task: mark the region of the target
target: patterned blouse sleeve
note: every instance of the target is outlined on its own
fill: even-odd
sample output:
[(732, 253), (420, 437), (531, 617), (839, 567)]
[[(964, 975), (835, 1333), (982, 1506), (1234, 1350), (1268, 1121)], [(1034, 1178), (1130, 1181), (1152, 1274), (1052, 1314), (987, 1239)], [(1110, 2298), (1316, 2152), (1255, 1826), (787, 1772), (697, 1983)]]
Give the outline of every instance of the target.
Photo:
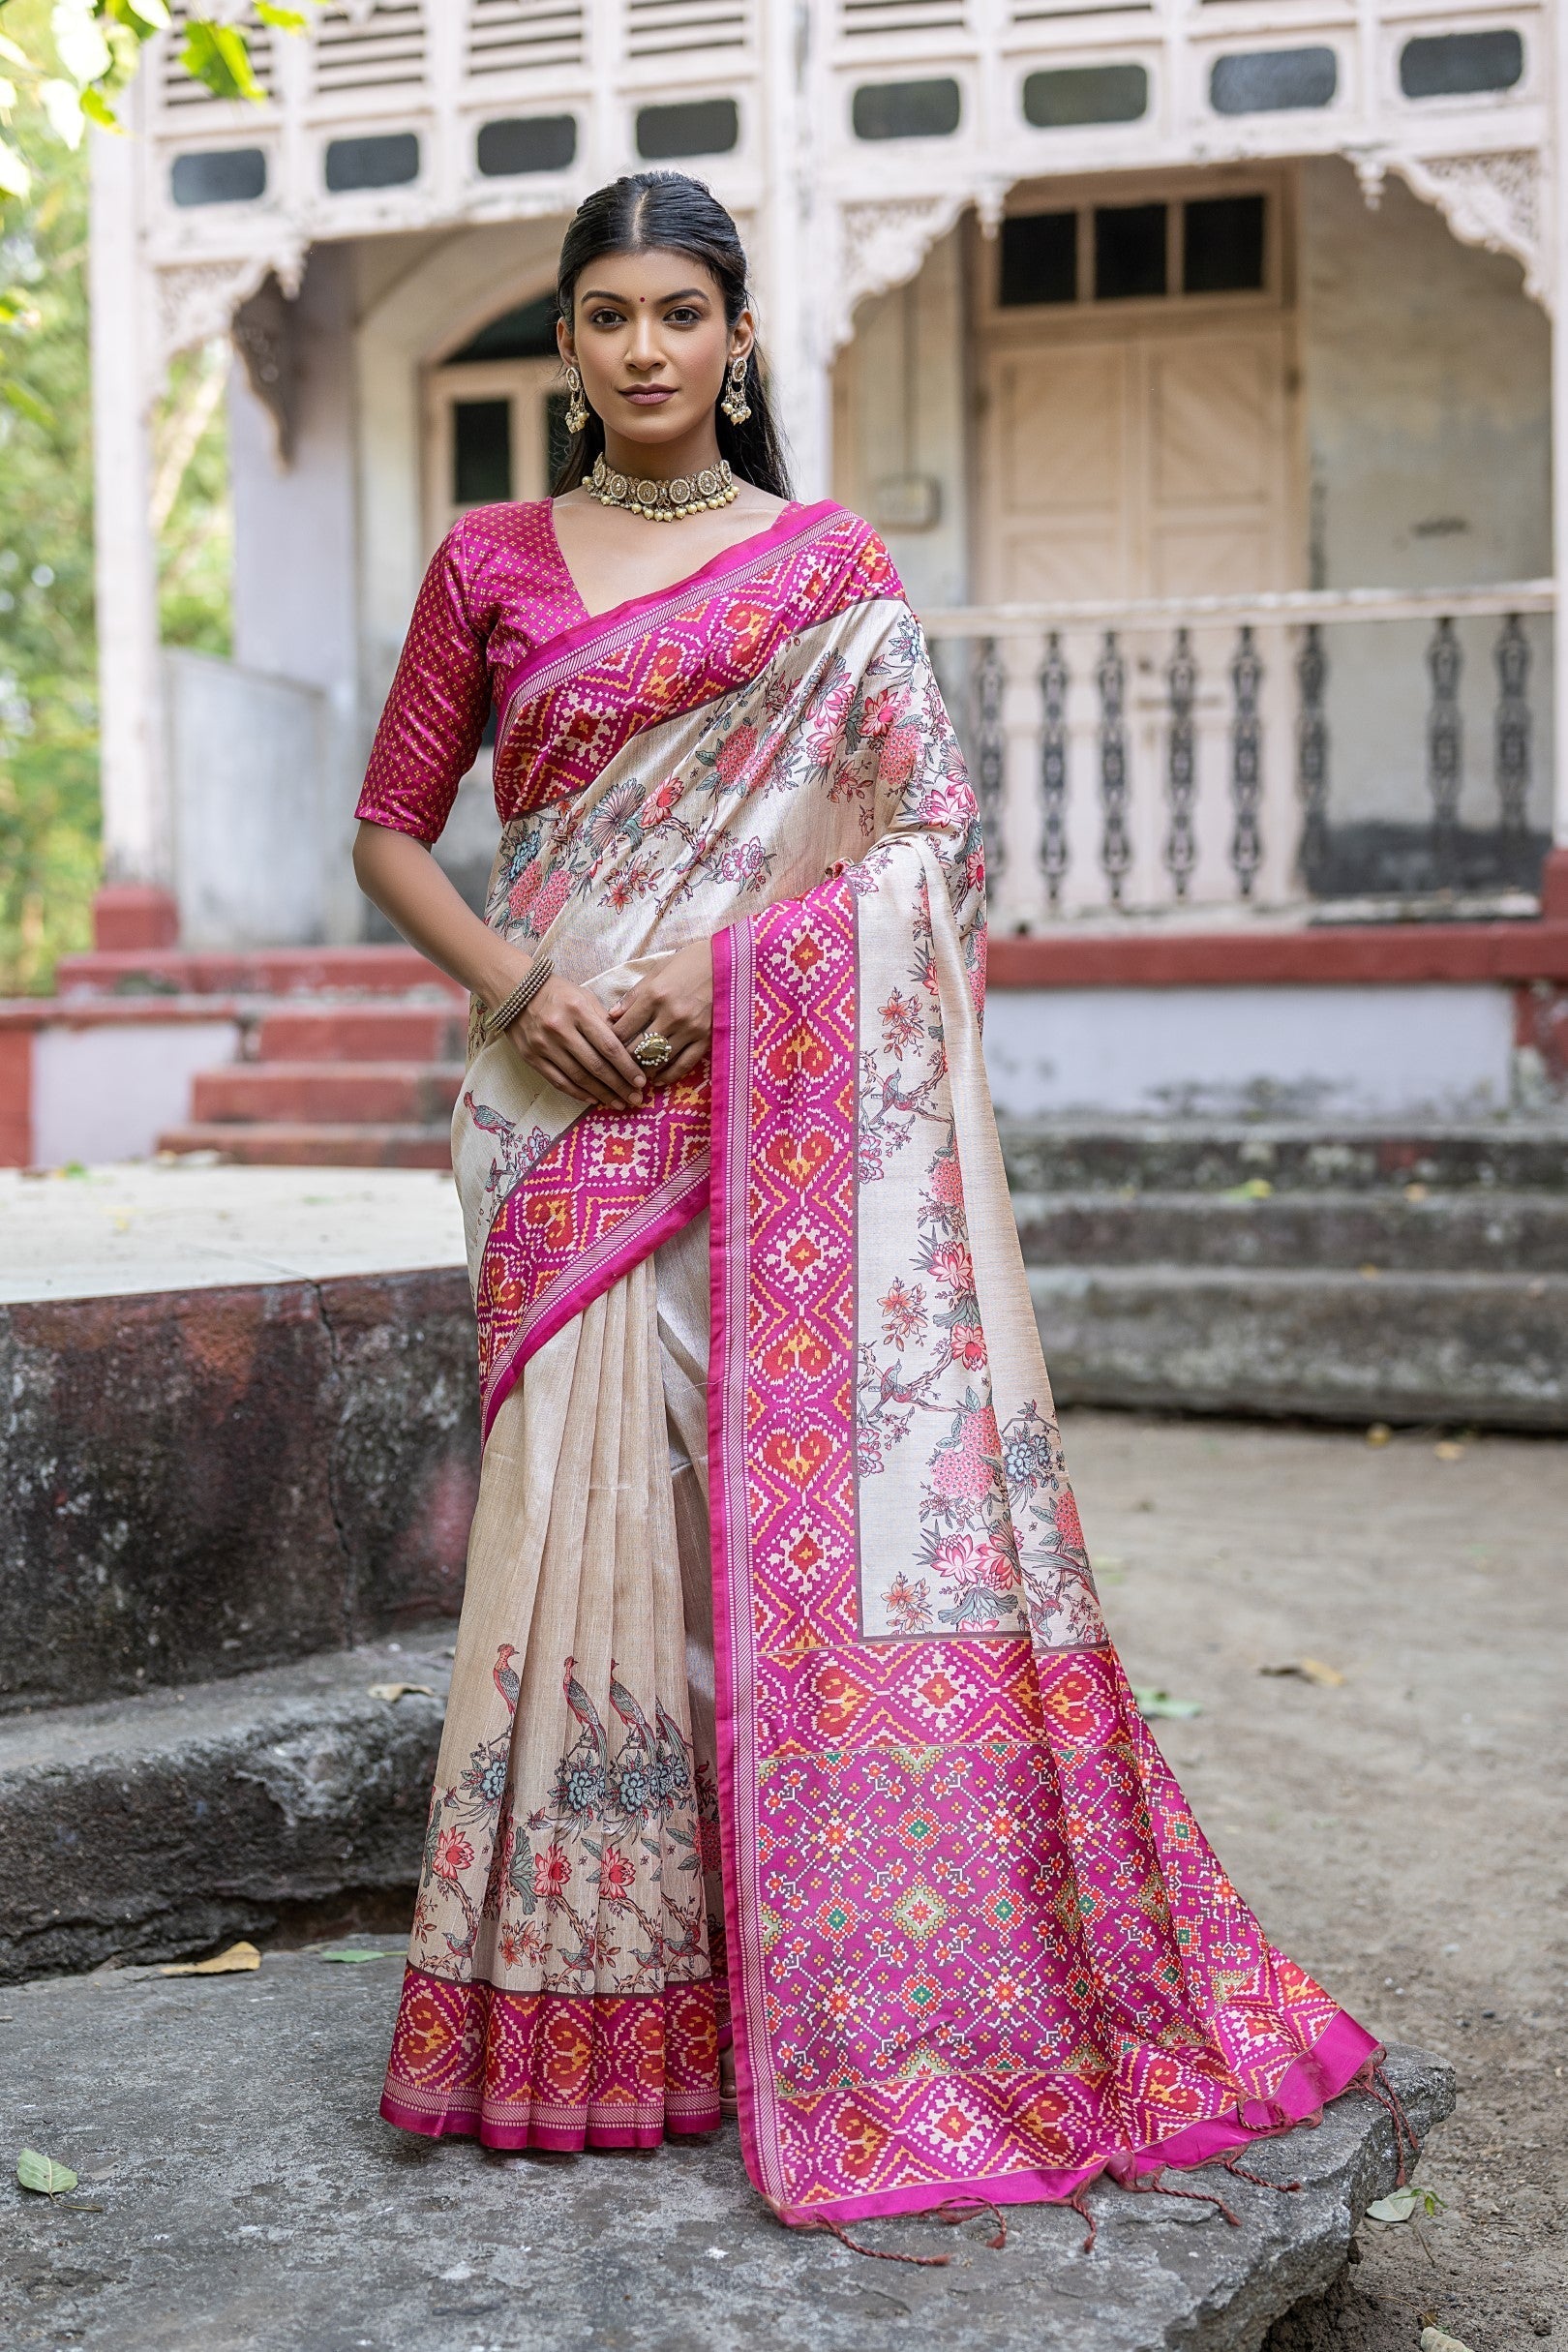
[(432, 560), (419, 592), (392, 685), (379, 721), (356, 812), (357, 818), (435, 843), (447, 821), (462, 778), (473, 764), (491, 704), (484, 640), (469, 618), (464, 572), (463, 524), (450, 531)]

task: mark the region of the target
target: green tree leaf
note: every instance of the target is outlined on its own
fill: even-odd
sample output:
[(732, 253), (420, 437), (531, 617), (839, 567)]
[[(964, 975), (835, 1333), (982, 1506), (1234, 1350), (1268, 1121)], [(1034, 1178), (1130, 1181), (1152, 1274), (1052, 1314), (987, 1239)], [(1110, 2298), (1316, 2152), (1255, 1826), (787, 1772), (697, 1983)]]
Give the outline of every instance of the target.
[(303, 11), (297, 8), (278, 4), (278, 0), (255, 0), (255, 12), (260, 21), (274, 29), (291, 34), (300, 33), (307, 29), (308, 19)]
[(111, 53), (102, 26), (98, 20), (91, 0), (55, 0), (50, 22), (56, 52), (64, 71), (77, 85), (95, 81), (111, 67)]
[(25, 161), (9, 142), (0, 138), (0, 194), (24, 200), (31, 192), (32, 176)]
[(236, 29), (204, 19), (192, 19), (187, 28), (187, 41), (180, 60), (190, 74), (219, 97), (262, 101), (265, 95), (254, 75), (245, 39)]
[(16, 2168), (16, 2179), (22, 2187), (36, 2192), (52, 2196), (66, 2192), (78, 2186), (78, 2175), (68, 2167), (32, 2150), (24, 2149), (20, 2154)]

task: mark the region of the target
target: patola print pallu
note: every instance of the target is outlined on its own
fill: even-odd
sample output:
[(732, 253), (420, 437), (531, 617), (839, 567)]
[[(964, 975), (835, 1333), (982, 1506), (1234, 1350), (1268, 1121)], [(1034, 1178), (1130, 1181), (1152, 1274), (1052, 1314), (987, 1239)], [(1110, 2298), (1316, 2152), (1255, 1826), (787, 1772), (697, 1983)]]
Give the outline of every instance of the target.
[(733, 2032), (746, 2166), (781, 2218), (832, 2222), (933, 2207), (963, 2192), (998, 2200), (1074, 2199), (1094, 2177), (1195, 2163), (1314, 2113), (1374, 2057), (1374, 2041), (1268, 1941), (1211, 1853), (1136, 1708), (1105, 1629), (1061, 1450), (982, 1070), (983, 872), (976, 805), (918, 625), (883, 548), (863, 522), (831, 504), (798, 507), (677, 588), (588, 618), (570, 585), (546, 506), (484, 509), (458, 527), (427, 578), (360, 813), (433, 838), (494, 700), (500, 838), (487, 920), (610, 1004), (670, 950), (712, 937), (716, 1007), (709, 1067), (630, 1113), (580, 1107), (532, 1075), (510, 1043), (475, 1044), (453, 1128), (478, 1316), (485, 1448), (462, 1623), (383, 2115), (421, 2133), (468, 2132), (500, 2149), (644, 2146), (718, 2124), (717, 2051)]

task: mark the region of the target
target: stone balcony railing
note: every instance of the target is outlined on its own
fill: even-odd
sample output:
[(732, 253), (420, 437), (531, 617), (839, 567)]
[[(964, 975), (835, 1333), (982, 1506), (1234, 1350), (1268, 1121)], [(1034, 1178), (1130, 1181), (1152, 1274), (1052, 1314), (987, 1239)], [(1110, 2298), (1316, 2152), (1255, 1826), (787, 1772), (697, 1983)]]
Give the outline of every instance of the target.
[(1326, 592), (938, 610), (922, 617), (963, 739), (985, 821), (994, 924), (1004, 931), (1038, 931), (1064, 916), (1191, 908), (1280, 908), (1308, 897), (1453, 900), (1532, 892), (1549, 841), (1553, 582), (1535, 581), (1470, 589)]

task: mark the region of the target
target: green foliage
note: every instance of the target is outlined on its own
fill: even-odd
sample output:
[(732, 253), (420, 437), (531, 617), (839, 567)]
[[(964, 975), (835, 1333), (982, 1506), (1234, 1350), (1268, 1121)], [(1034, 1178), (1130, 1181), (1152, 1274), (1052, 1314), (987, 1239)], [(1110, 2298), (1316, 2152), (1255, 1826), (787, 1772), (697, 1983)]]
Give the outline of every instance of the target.
[[(54, 143), (33, 108), (19, 108), (15, 136), (33, 172), (27, 203), (9, 207), (0, 244), (0, 282), (15, 282), (28, 316), (23, 331), (0, 325), (0, 373), (9, 400), (0, 410), (0, 994), (45, 989), (58, 954), (88, 944), (90, 900), (100, 871), (89, 382), (85, 276), (86, 206), (85, 159)], [(25, 15), (45, 17), (41, 3)]]

